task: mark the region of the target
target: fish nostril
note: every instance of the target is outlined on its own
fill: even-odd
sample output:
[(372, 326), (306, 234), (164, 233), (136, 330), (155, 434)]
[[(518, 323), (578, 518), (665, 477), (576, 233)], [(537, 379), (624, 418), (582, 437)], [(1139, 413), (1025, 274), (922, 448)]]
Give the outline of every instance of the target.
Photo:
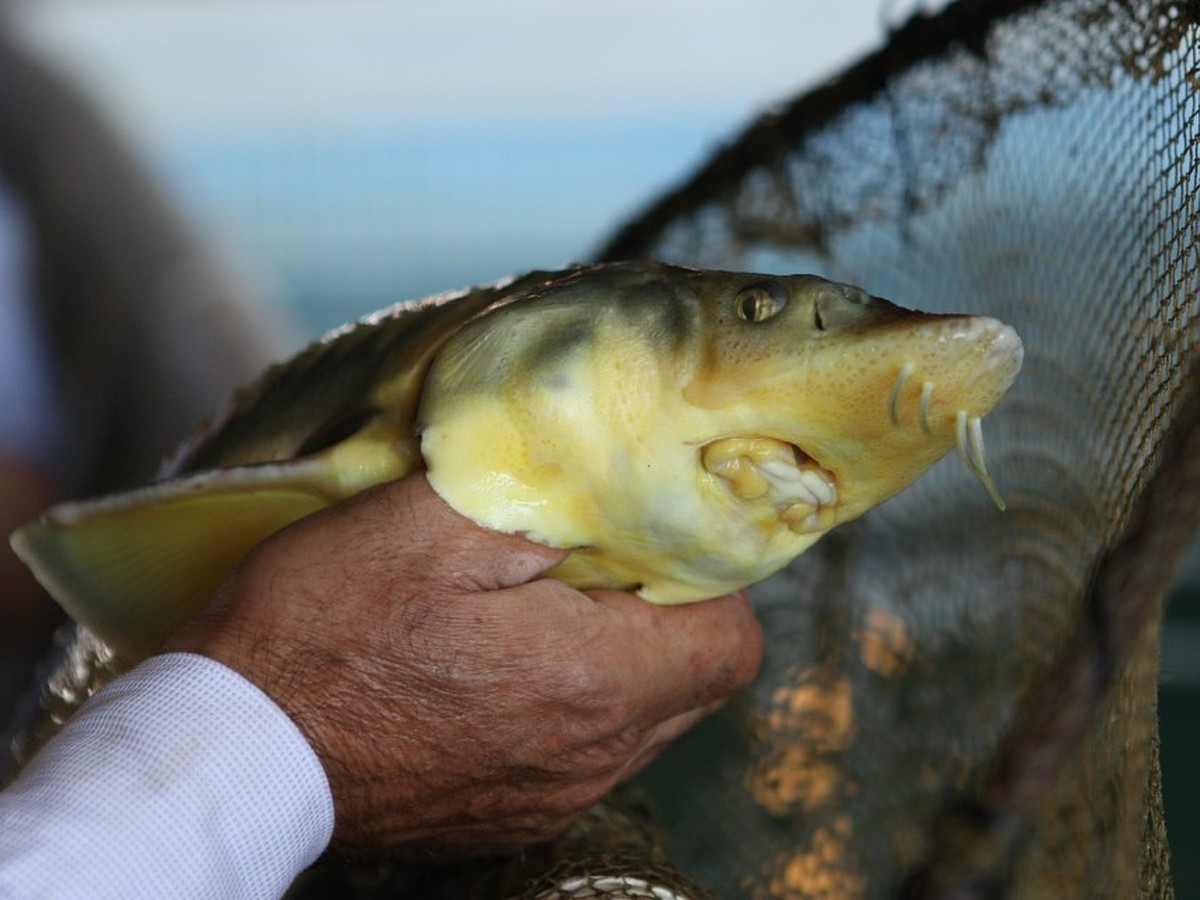
[(823, 287), (817, 295), (814, 302), (814, 324), (819, 331), (831, 331), (850, 326), (861, 321), (870, 315), (872, 297), (864, 291), (853, 287), (829, 284)]

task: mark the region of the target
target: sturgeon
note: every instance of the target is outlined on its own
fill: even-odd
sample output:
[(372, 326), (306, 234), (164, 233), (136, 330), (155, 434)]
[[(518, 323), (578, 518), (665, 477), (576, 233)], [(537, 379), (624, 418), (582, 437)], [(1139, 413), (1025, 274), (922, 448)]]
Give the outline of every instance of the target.
[(433, 488), (451, 507), (480, 524), (571, 551), (551, 574), (579, 588), (622, 588), (660, 605), (697, 601), (747, 586), (781, 569), (835, 526), (854, 519), (901, 490), (957, 445), (970, 469), (1003, 506), (986, 464), (981, 423), (1010, 387), (1022, 364), (1022, 344), (1013, 328), (985, 316), (931, 314), (905, 309), (856, 288), (808, 275), (775, 276), (694, 269), (651, 262), (627, 262), (534, 273), (506, 282), (393, 307), (331, 334), (245, 388), (178, 450), (154, 484), (111, 496), (57, 505), (13, 534), (12, 547), (68, 614), (131, 662), (154, 652), (170, 632), (200, 612), (240, 559), (260, 540), (305, 515), (380, 483), (424, 469)]

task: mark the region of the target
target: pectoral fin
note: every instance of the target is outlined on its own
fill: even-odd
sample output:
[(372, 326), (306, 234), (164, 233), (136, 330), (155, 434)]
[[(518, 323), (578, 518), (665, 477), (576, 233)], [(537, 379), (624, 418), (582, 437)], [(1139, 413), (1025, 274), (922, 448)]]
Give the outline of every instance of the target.
[(69, 614), (132, 661), (153, 653), (171, 632), (203, 610), (218, 587), (247, 552), (263, 538), (298, 519), (328, 505), (336, 500), (322, 485), (322, 466), (315, 462), (275, 464), (216, 471), (92, 501), (60, 504), (12, 535), (12, 548)]

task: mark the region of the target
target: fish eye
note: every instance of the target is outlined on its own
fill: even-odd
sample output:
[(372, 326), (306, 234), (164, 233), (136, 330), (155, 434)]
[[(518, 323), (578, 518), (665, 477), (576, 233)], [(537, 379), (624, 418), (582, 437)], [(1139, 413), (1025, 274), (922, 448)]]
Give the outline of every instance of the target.
[(788, 294), (785, 288), (777, 282), (758, 282), (743, 289), (735, 296), (734, 307), (737, 315), (741, 320), (752, 323), (758, 323), (774, 317), (785, 308), (788, 300)]

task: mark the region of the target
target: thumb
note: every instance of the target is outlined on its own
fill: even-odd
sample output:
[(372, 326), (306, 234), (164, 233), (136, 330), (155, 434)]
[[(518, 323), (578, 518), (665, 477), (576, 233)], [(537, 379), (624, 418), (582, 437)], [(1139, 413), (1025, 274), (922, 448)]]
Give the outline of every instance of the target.
[[(566, 557), (567, 551), (546, 546), (519, 535), (493, 531), (456, 512), (431, 487), (422, 472), (374, 489), (361, 502), (383, 506), (389, 521), (381, 531), (392, 545), (394, 552), (426, 554), (425, 571), (450, 586), (467, 591), (489, 591), (519, 586), (540, 577)], [(409, 546), (402, 548), (395, 546), (399, 541)]]

